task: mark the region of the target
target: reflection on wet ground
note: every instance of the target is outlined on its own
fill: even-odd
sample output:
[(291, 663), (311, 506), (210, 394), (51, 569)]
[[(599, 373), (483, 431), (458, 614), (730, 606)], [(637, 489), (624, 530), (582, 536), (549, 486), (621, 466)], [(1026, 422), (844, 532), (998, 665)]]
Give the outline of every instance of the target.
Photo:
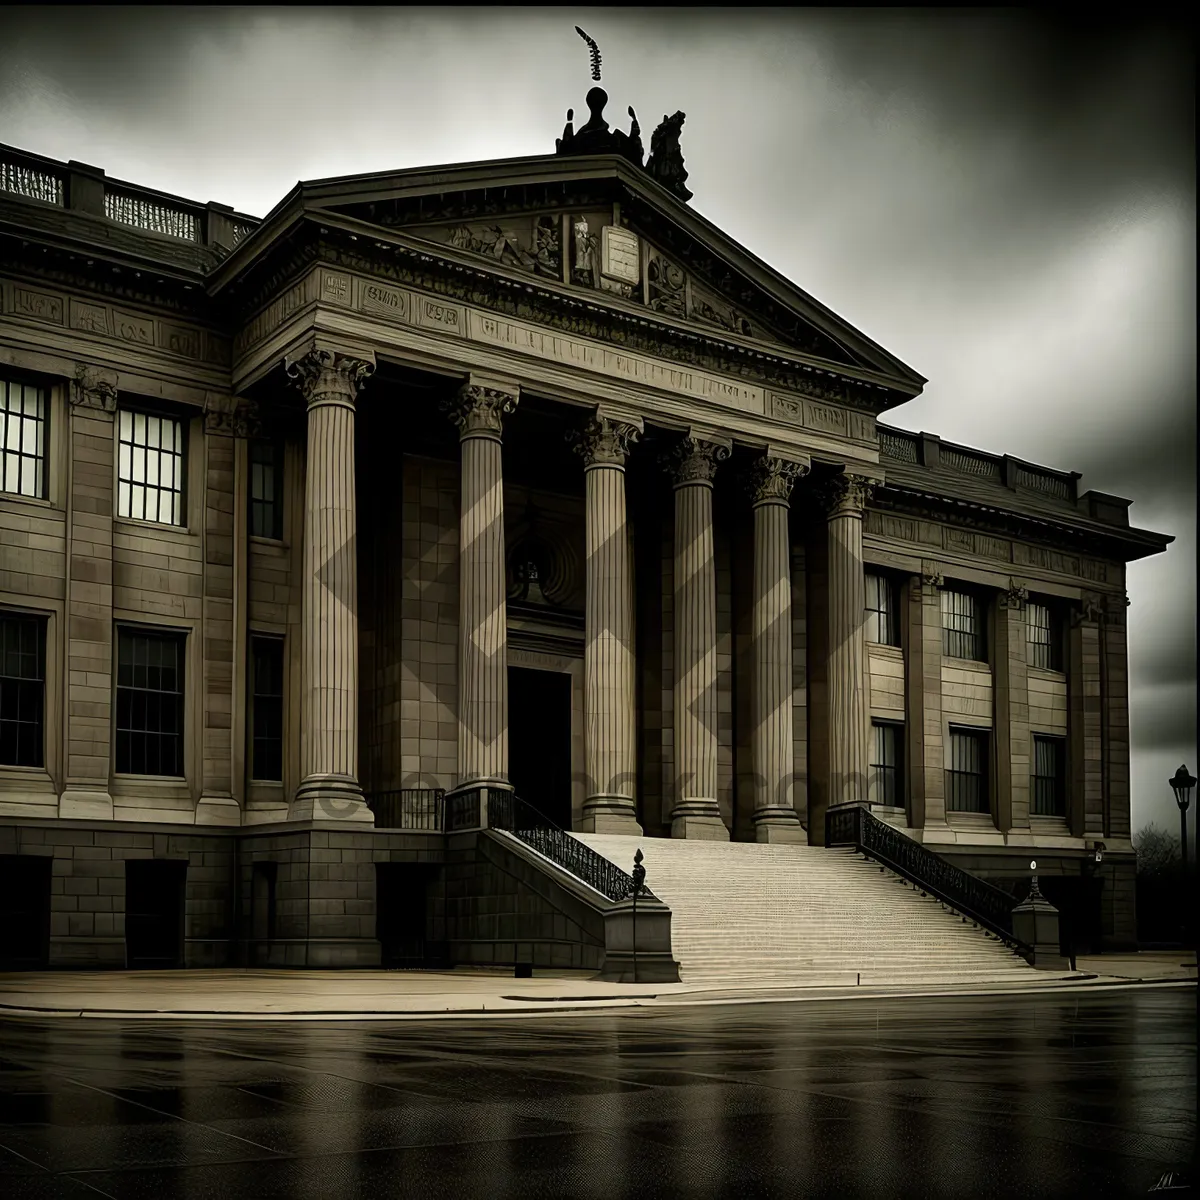
[(425, 1022), (229, 1024), (9, 1020), (0, 1024), (0, 1197), (289, 1197), (597, 1197), (995, 1197), (1144, 1195), (1161, 1173), (1186, 1166), (1196, 1125), (1195, 994), (1191, 989), (1155, 989), (1072, 996), (1012, 996), (622, 1010), (579, 1016)]

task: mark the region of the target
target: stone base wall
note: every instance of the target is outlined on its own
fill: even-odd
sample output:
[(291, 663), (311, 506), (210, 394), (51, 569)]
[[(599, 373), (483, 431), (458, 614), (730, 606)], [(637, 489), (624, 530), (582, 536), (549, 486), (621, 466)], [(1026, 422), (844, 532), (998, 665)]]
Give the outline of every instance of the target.
[(604, 916), (570, 894), (552, 878), (504, 847), (496, 838), (472, 833), (449, 837), (445, 878), (445, 930), (452, 962), (476, 965), (512, 965), (525, 962), (534, 966), (601, 970), (605, 955)]

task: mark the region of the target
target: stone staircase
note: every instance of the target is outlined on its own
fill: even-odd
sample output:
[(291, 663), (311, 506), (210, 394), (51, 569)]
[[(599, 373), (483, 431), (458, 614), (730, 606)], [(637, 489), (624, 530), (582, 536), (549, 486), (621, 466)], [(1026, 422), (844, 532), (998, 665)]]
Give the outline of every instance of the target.
[(772, 979), (785, 983), (887, 985), (1044, 982), (1046, 977), (996, 939), (912, 887), (905, 880), (845, 848), (717, 842), (603, 834), (574, 834), (580, 841), (629, 872), (636, 848), (643, 850), (647, 886), (672, 909), (672, 944), (683, 982), (756, 982)]

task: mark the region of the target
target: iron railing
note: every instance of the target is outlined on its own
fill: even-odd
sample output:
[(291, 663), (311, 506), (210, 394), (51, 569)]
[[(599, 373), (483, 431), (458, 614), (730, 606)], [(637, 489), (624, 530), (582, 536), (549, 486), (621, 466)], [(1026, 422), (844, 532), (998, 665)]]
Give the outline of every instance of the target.
[(990, 932), (1026, 959), (1031, 961), (1032, 947), (1014, 937), (1012, 930), (1013, 897), (999, 888), (961, 869), (873, 815), (862, 802), (830, 807), (826, 813), (826, 846), (849, 845), (900, 875), (953, 910)]
[[(498, 794), (493, 790), (488, 802), (488, 825), (492, 828), (509, 832), (569, 873), (592, 887), (610, 900), (617, 901), (632, 897), (635, 885), (633, 877), (568, 833), (534, 807), (507, 790)], [(644, 883), (638, 891), (639, 897), (657, 899)]]
[(375, 792), (367, 795), (365, 800), (375, 816), (375, 828), (436, 832), (441, 833), (443, 828), (443, 805), (444, 789), (398, 789)]

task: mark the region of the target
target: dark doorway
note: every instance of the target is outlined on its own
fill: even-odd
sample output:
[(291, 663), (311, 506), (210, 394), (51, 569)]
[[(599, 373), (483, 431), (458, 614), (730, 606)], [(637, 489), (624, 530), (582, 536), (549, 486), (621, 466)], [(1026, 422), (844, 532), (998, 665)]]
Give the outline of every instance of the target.
[(187, 863), (182, 861), (143, 859), (126, 861), (125, 931), (127, 964), (128, 968), (163, 969), (183, 966), (184, 908)]
[(49, 948), (52, 860), (50, 856), (17, 855), (0, 855), (0, 970), (26, 970), (44, 968), (49, 964)]
[(517, 795), (563, 829), (571, 828), (571, 677), (567, 673), (510, 667), (508, 671), (509, 701), (509, 777)]
[(1060, 952), (1068, 956), (1073, 950), (1076, 955), (1099, 954), (1102, 947), (1101, 894), (1102, 881), (1092, 876), (1040, 876), (1039, 887), (1046, 899), (1059, 910)]
[(262, 861), (253, 863), (252, 872), (252, 936), (260, 952), (265, 948), (260, 944), (273, 941), (276, 936), (276, 891), (278, 863), (269, 861)]
[(430, 938), (429, 895), (440, 868), (422, 863), (376, 863), (376, 936), (381, 945), (381, 966), (389, 968), (429, 969), (448, 965), (445, 944)]

